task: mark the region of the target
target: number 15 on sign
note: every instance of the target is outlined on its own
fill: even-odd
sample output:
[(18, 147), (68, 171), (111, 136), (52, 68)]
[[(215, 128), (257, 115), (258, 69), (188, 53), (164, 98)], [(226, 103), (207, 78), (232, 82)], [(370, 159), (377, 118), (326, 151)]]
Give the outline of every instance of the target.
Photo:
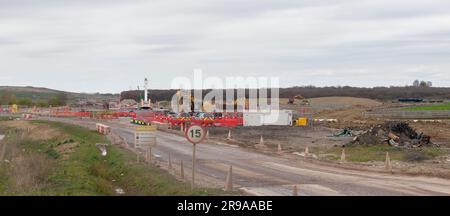
[(206, 135), (205, 129), (202, 127), (198, 125), (190, 125), (186, 130), (185, 135), (188, 141), (192, 143), (193, 145), (192, 171), (192, 175), (191, 188), (193, 189), (195, 185), (195, 174), (196, 156), (195, 158), (196, 150), (196, 144), (197, 144), (203, 141)]

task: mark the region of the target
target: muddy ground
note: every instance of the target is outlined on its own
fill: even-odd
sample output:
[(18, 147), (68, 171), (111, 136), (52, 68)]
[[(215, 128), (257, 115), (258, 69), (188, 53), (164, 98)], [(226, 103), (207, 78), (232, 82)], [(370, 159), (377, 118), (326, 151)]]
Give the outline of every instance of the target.
[(363, 118), (361, 114), (365, 109), (359, 108), (352, 108), (343, 110), (329, 111), (323, 112), (317, 115), (317, 117), (324, 118), (331, 118), (339, 120), (333, 123), (324, 123), (323, 125), (330, 128), (337, 129), (350, 128), (356, 130), (367, 130), (374, 126), (383, 124), (387, 121), (403, 121), (408, 122), (410, 126), (416, 130), (424, 133), (431, 136), (433, 142), (435, 142), (444, 147), (450, 147), (450, 120), (439, 120), (435, 122), (429, 121), (399, 120), (390, 120), (374, 118)]
[(209, 129), (209, 134), (211, 138), (218, 139), (226, 139), (230, 130), (232, 139), (227, 142), (241, 145), (239, 146), (254, 148), (258, 148), (261, 140), (262, 135), (264, 145), (269, 148), (276, 149), (280, 143), (283, 151), (286, 152), (303, 151), (305, 147), (320, 146), (318, 147), (339, 146), (352, 140), (352, 137), (333, 137), (332, 134), (340, 130), (334, 129), (323, 127), (300, 127), (278, 126), (264, 126), (260, 127), (239, 127), (235, 128), (213, 127)]

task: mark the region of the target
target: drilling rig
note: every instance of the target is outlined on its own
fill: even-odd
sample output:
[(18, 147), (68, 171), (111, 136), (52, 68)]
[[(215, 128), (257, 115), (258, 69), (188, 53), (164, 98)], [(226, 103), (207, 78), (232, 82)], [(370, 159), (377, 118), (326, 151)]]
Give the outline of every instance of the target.
[(144, 97), (145, 98), (141, 99), (141, 106), (140, 108), (144, 110), (148, 110), (151, 109), (151, 100), (148, 99), (148, 80), (149, 79), (145, 78), (144, 83)]

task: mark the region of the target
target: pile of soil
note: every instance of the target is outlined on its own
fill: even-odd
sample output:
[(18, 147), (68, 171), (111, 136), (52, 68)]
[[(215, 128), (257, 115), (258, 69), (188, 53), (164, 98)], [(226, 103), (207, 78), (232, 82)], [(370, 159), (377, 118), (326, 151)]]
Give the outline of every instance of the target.
[(405, 122), (387, 122), (382, 125), (378, 125), (371, 128), (355, 138), (349, 145), (367, 145), (384, 144), (388, 144), (392, 146), (400, 147), (415, 148), (427, 146), (439, 146), (431, 141), (431, 137), (422, 133), (419, 133)]

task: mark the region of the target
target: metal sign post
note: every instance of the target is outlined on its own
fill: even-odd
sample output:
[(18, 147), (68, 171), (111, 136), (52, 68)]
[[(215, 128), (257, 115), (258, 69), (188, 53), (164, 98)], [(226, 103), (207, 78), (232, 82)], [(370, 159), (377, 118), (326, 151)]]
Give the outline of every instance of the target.
[(193, 151), (192, 158), (193, 156), (192, 163), (192, 174), (191, 189), (194, 189), (195, 185), (195, 173), (196, 157), (196, 144), (193, 144)]
[(206, 131), (202, 126), (196, 125), (192, 125), (187, 128), (185, 132), (185, 136), (189, 142), (193, 143), (193, 152), (192, 157), (193, 155), (192, 162), (192, 175), (191, 188), (194, 189), (195, 185), (195, 181), (196, 153), (196, 145), (204, 140), (206, 135)]

